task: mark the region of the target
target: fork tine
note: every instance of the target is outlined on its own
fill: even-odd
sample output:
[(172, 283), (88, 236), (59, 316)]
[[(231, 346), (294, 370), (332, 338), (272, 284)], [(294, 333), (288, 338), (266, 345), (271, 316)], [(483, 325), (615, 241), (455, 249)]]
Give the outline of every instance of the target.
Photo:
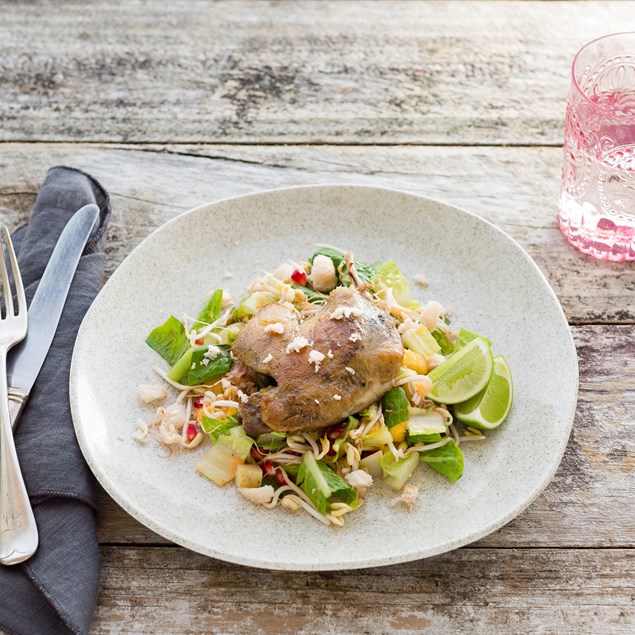
[[(5, 317), (12, 317), (14, 314), (14, 310), (12, 294), (5, 261), (5, 253), (4, 246), (0, 240), (0, 276), (2, 280), (3, 294), (5, 309)], [(4, 237), (8, 234), (6, 227), (2, 227)]]
[[(12, 269), (13, 276), (16, 288), (16, 293), (18, 304), (18, 314), (25, 315), (27, 310), (25, 293), (21, 276), (16, 256), (8, 229), (3, 225), (3, 232), (7, 246)], [(3, 258), (3, 283), (6, 275), (6, 269)], [(11, 299), (11, 315), (13, 315), (13, 301), (10, 291), (9, 295)]]

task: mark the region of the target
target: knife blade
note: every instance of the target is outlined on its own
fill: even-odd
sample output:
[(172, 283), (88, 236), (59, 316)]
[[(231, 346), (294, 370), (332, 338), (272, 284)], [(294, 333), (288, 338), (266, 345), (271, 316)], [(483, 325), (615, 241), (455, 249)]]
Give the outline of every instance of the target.
[(99, 206), (90, 203), (78, 210), (64, 228), (52, 253), (28, 310), (29, 325), (27, 335), (21, 343), (12, 349), (7, 362), (7, 381), (9, 389), (9, 404), (12, 425), (14, 429), (35, 381), (44, 362), (55, 334), (80, 257), (99, 218)]

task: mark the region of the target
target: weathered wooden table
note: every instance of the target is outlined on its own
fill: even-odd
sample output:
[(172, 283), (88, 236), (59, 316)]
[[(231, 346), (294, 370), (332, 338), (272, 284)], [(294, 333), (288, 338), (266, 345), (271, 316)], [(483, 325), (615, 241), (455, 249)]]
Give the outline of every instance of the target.
[(149, 232), (185, 209), (226, 196), (286, 185), (341, 182), (390, 186), (446, 200), (482, 215), (519, 240), (546, 274), (566, 312), (578, 346), (581, 376), (578, 412), (566, 455), (552, 484), (530, 508), (503, 529), (466, 548), (425, 560), (378, 569), (333, 573), (271, 573), (211, 560), (170, 544), (133, 520), (104, 494), (98, 523), (103, 559), (102, 586), (93, 632), (432, 633), (635, 633), (635, 443), (635, 266), (598, 263), (568, 247), (556, 228), (564, 109), (571, 59), (579, 46), (600, 35), (635, 25), (635, 2), (272, 2), (130, 1), (114, 7), (104, 2), (3, 2), (0, 13), (0, 220), (13, 227), (27, 218), (47, 168), (60, 163), (80, 167), (95, 175), (111, 192), (114, 208), (107, 255), (110, 273)]

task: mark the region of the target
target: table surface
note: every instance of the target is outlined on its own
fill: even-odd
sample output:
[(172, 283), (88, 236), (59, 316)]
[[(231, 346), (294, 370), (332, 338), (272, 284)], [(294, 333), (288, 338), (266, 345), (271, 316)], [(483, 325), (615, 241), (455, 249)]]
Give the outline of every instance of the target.
[(93, 632), (420, 633), (634, 633), (635, 447), (632, 435), (635, 407), (635, 266), (595, 262), (567, 246), (556, 226), (564, 110), (572, 56), (588, 40), (635, 24), (635, 2), (378, 2), (131, 1), (118, 5), (88, 0), (80, 2), (3, 2), (0, 29), (0, 221), (13, 227), (27, 219), (48, 166), (75, 165), (95, 175), (112, 194), (113, 210), (108, 249), (108, 274), (154, 229), (184, 210), (215, 199), (279, 186), (342, 182), (394, 187), (448, 201), (484, 216), (515, 238), (539, 264), (560, 299), (573, 331), (580, 359), (579, 405), (571, 438), (557, 476), (538, 500), (507, 526), (476, 543), (447, 554), (407, 564), (349, 572), (285, 573), (251, 569), (203, 557), (171, 544), (133, 520), (102, 491), (98, 526), (104, 567)]

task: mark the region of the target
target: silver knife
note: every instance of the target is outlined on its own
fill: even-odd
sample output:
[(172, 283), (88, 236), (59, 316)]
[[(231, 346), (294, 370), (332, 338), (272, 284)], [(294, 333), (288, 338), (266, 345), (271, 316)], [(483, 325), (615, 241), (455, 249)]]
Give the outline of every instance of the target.
[(27, 335), (23, 341), (12, 349), (7, 362), (7, 378), (11, 421), (14, 429), (32, 388), (46, 357), (57, 328), (59, 321), (80, 257), (99, 218), (99, 207), (93, 203), (83, 207), (75, 213), (62, 232), (53, 251), (28, 310), (29, 325)]

